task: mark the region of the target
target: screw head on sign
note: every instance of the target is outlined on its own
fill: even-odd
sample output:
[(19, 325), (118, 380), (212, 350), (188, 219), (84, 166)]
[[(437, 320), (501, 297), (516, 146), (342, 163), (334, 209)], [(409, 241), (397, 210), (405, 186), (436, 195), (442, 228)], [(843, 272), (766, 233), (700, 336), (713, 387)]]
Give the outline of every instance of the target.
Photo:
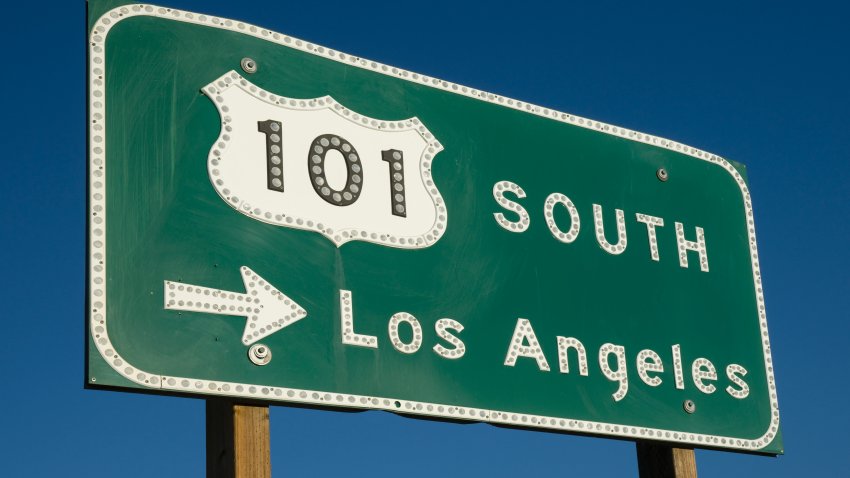
[(268, 364), (272, 358), (272, 354), (270, 349), (266, 346), (262, 344), (255, 344), (251, 346), (248, 352), (248, 356), (252, 363), (256, 365), (261, 366)]
[(695, 403), (691, 400), (685, 400), (683, 403), (683, 409), (689, 414), (695, 413), (696, 407)]
[(659, 180), (665, 183), (668, 179), (668, 173), (665, 168), (661, 168), (657, 170), (656, 175)]
[(247, 73), (252, 74), (257, 71), (257, 63), (253, 59), (246, 57), (241, 60), (241, 66), (243, 70)]

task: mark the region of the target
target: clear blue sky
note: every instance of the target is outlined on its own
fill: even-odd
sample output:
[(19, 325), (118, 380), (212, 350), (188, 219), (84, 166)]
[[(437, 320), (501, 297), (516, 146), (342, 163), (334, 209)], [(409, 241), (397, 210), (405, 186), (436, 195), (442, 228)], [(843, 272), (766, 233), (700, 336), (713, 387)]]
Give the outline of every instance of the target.
[[(753, 198), (787, 455), (773, 458), (714, 451), (697, 451), (700, 476), (849, 476), (850, 458), (845, 446), (850, 414), (843, 399), (849, 391), (846, 353), (850, 330), (850, 286), (846, 238), (850, 233), (850, 80), (848, 7), (840, 2), (773, 3), (768, 7), (746, 6), (742, 2), (640, 6), (602, 2), (519, 2), (506, 6), (491, 2), (291, 2), (170, 0), (165, 6), (239, 19), (363, 57), (552, 108), (676, 140), (747, 164)], [(2, 32), (5, 56), (2, 193), (2, 311), (4, 338), (0, 351), (2, 377), (0, 451), (4, 476), (204, 476), (204, 400), (84, 390), (85, 96), (85, 3), (76, 1), (7, 4)], [(276, 476), (375, 475), (636, 476), (635, 448), (631, 442), (412, 420), (381, 412), (339, 413), (272, 407), (272, 466)]]

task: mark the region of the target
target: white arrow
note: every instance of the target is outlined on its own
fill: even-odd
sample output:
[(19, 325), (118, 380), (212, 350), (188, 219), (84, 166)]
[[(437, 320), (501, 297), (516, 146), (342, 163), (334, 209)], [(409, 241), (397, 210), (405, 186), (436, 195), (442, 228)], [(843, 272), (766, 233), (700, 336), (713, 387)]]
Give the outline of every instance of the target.
[(247, 320), (242, 339), (244, 345), (249, 345), (305, 317), (308, 313), (295, 302), (270, 284), (248, 267), (240, 267), (246, 293), (232, 292), (164, 280), (164, 308), (168, 310), (177, 310), (227, 315), (244, 316)]

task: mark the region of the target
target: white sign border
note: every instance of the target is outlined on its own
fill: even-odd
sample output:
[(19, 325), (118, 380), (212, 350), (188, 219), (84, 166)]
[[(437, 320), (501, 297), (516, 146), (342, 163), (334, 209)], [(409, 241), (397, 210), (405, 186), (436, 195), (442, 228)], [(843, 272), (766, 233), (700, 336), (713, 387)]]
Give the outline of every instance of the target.
[[(769, 445), (779, 431), (779, 410), (769, 340), (750, 193), (741, 174), (723, 158), (677, 142), (568, 114), (356, 57), (242, 22), (145, 4), (119, 6), (107, 12), (96, 21), (89, 35), (89, 107), (88, 274), (88, 311), (91, 336), (104, 360), (120, 375), (144, 387), (168, 391), (230, 396), (326, 406), (374, 409), (445, 418), (635, 439), (647, 439), (698, 446), (757, 451)], [(682, 153), (719, 166), (728, 172), (739, 186), (744, 201), (753, 274), (772, 418), (764, 435), (755, 439), (699, 434), (652, 428), (532, 415), (389, 398), (355, 395), (168, 376), (140, 370), (126, 362), (111, 343), (107, 328), (105, 259), (106, 255), (105, 140), (105, 45), (108, 32), (120, 21), (137, 16), (150, 16), (238, 32), (342, 63), (585, 128)], [(89, 377), (92, 384), (96, 383), (96, 377)]]

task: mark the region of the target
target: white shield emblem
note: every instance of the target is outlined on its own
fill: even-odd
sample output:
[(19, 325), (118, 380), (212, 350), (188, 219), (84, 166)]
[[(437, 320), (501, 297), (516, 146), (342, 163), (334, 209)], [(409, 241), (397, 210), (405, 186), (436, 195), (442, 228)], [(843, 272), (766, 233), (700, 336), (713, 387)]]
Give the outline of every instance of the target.
[(431, 164), (442, 146), (416, 117), (401, 121), (384, 121), (366, 117), (344, 107), (329, 96), (311, 99), (294, 99), (275, 95), (256, 86), (234, 71), (230, 71), (202, 89), (218, 109), (221, 119), (221, 132), (209, 155), (208, 170), (214, 188), (225, 202), (242, 214), (265, 223), (319, 232), (339, 246), (351, 240), (361, 240), (398, 248), (425, 248), (436, 242), (444, 233), (447, 222), (446, 206), (431, 176)]

